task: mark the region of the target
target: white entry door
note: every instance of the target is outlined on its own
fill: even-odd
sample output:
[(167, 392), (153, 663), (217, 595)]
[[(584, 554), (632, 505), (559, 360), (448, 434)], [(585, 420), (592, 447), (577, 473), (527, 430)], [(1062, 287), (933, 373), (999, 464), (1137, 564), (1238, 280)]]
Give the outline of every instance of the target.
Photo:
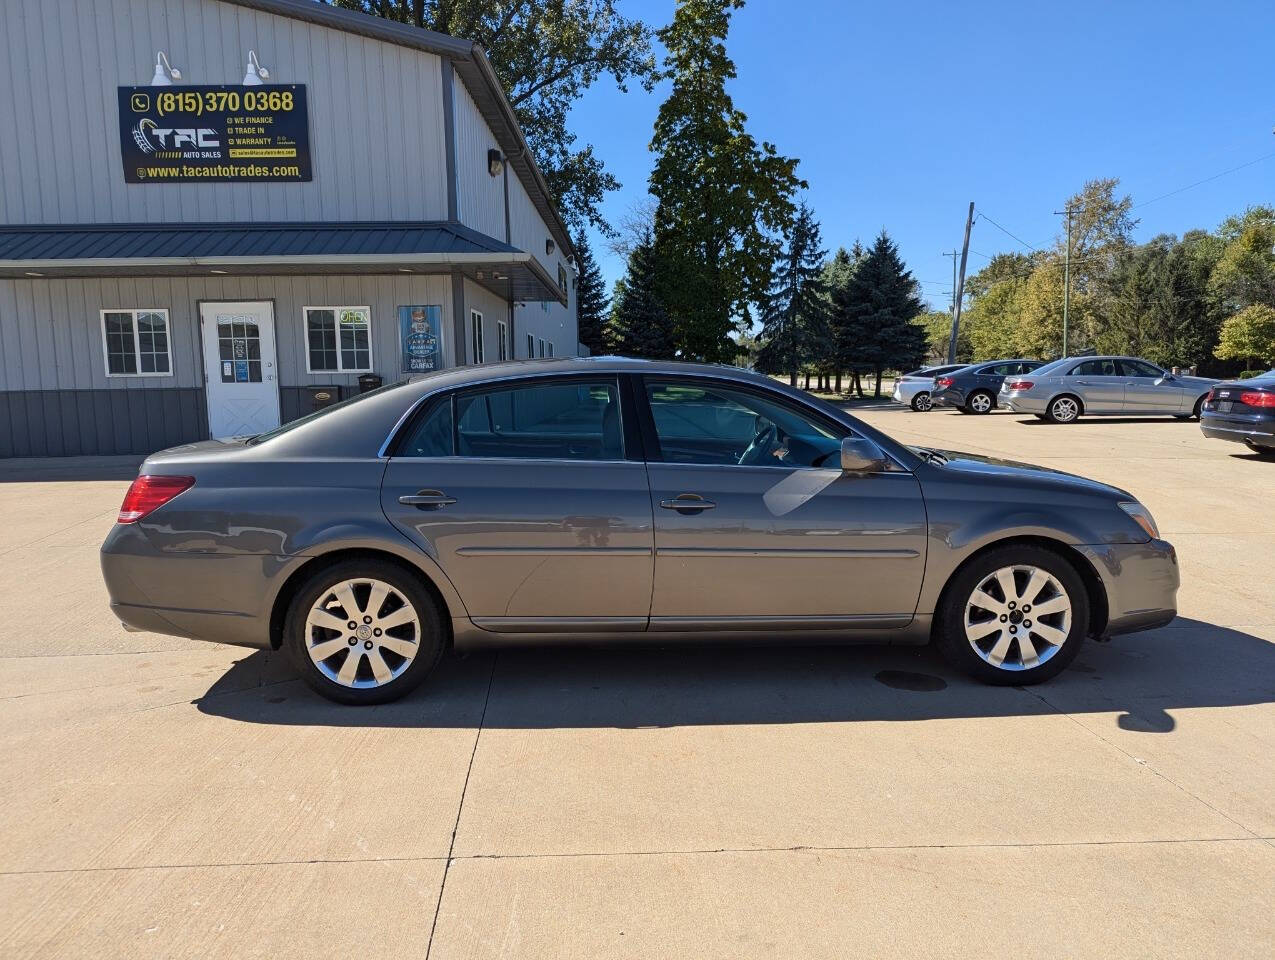
[(215, 438), (260, 434), (280, 425), (273, 306), (268, 302), (205, 302), (200, 305), (203, 350), (206, 366), (206, 388), (210, 434)]

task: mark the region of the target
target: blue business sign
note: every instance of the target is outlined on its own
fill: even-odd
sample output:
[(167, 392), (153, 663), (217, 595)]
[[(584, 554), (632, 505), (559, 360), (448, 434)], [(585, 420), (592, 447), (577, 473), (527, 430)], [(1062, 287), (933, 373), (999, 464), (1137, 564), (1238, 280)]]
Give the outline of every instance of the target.
[(442, 363), (440, 331), (441, 331), (441, 305), (419, 305), (415, 306), (398, 306), (398, 312), (403, 371), (409, 373), (427, 372), (441, 368)]

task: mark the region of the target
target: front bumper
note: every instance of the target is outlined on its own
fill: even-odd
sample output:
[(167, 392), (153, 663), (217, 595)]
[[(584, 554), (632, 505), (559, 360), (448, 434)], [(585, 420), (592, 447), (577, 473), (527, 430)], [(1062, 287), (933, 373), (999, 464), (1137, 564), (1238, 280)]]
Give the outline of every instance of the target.
[(1169, 542), (1157, 539), (1141, 543), (1080, 546), (1076, 548), (1091, 564), (1102, 582), (1107, 599), (1107, 621), (1100, 635), (1110, 636), (1157, 628), (1168, 624), (1177, 616), (1176, 596), (1180, 583), (1180, 573), (1175, 549)]

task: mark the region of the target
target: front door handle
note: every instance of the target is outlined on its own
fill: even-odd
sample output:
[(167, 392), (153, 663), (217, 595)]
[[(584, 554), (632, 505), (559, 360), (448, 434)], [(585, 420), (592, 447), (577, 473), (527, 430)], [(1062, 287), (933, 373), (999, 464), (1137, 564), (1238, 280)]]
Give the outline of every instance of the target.
[(400, 504), (407, 505), (412, 505), (422, 510), (439, 509), (457, 502), (456, 498), (449, 497), (439, 490), (421, 490), (417, 494), (400, 496), (398, 499)]
[(677, 511), (685, 515), (696, 513), (716, 507), (716, 503), (705, 499), (699, 495), (691, 493), (682, 493), (677, 498), (661, 500), (659, 505), (663, 508)]

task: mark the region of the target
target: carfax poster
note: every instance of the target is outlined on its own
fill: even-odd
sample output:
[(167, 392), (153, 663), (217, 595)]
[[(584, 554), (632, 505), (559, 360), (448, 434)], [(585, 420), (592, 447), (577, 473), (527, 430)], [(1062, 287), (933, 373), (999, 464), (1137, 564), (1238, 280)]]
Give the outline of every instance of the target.
[(414, 306), (398, 306), (402, 359), (402, 371), (409, 373), (427, 372), (440, 368), (442, 364), (440, 332), (441, 326), (441, 305), (418, 305)]

